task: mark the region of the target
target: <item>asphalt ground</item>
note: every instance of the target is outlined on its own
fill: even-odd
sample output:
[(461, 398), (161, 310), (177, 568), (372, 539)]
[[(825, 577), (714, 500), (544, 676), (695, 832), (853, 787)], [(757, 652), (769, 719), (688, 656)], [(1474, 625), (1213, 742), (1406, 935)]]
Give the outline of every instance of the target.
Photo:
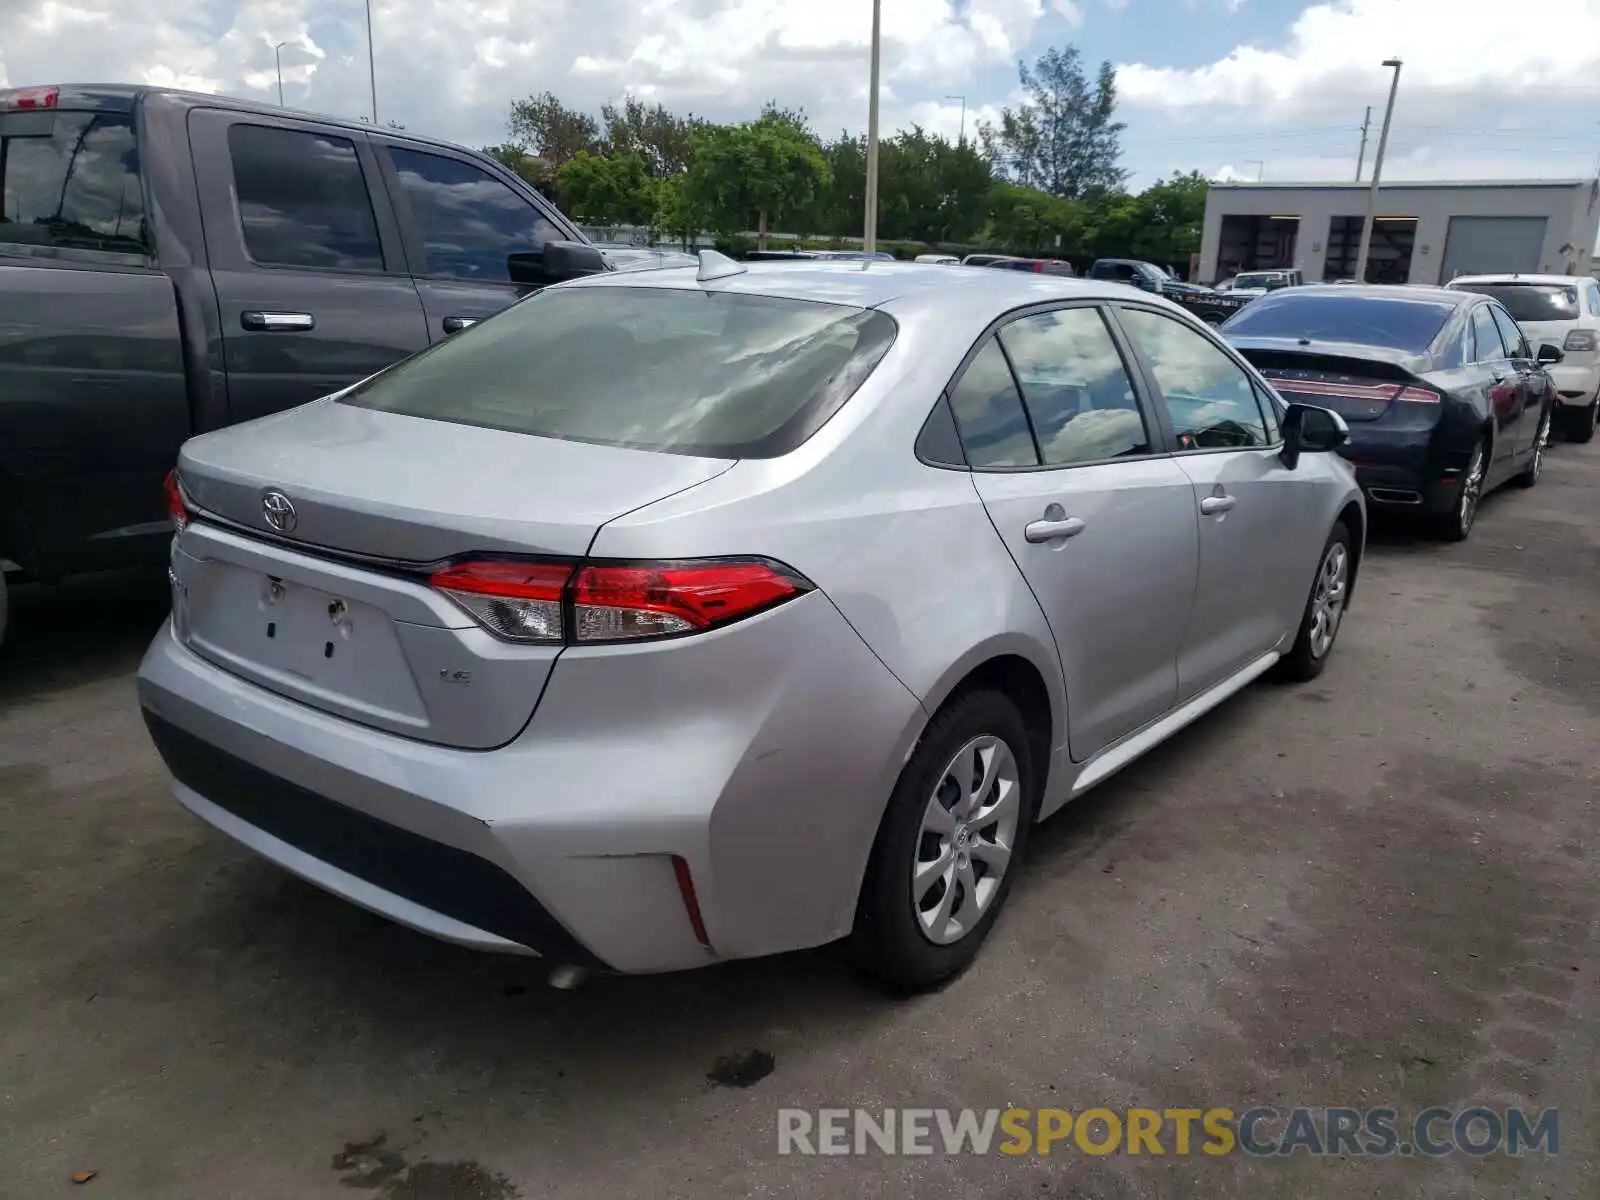
[[(573, 993), (548, 989), (538, 962), (472, 954), (386, 924), (257, 860), (179, 809), (135, 710), (132, 673), (167, 604), (159, 573), (18, 592), (0, 679), (0, 1196), (223, 1200), (508, 1200), (540, 1196), (1185, 1197), (1600, 1197), (1600, 900), (1596, 749), (1600, 744), (1600, 446), (1555, 445), (1539, 487), (1495, 493), (1466, 545), (1435, 545), (1396, 525), (1375, 531), (1355, 601), (1327, 672), (1310, 686), (1257, 685), (1041, 827), (1004, 917), (975, 969), (936, 994), (897, 1003), (862, 986), (826, 951), (660, 978), (598, 978)], [(1475, 1106), (1560, 1111), (1556, 1154), (1267, 1156), (1178, 1154), (1168, 1125), (1162, 1153), (1090, 1155), (1069, 1139), (1040, 1154), (931, 1154), (779, 1154), (780, 1108), (1112, 1108), (1395, 1108), (1399, 1125), (1428, 1106)]]

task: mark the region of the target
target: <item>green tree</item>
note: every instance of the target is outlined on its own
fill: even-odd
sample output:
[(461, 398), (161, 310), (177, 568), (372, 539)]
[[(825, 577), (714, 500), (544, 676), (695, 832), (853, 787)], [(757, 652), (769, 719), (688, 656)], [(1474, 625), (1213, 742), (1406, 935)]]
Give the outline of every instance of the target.
[(566, 107), (551, 92), (547, 92), (512, 103), (508, 124), (513, 145), (544, 161), (555, 172), (582, 151), (597, 152), (602, 149), (599, 125), (592, 116)]
[(632, 153), (641, 156), (653, 178), (662, 179), (681, 174), (688, 169), (692, 133), (700, 121), (691, 114), (686, 118), (680, 118), (660, 104), (649, 105), (629, 94), (619, 103), (602, 106), (601, 117), (605, 131), (605, 147), (608, 154)]
[(708, 214), (713, 228), (726, 235), (744, 231), (753, 215), (757, 222), (758, 246), (765, 248), (769, 223), (797, 219), (828, 180), (828, 164), (810, 130), (790, 114), (769, 106), (758, 120), (740, 125), (703, 127), (694, 137), (687, 186), (692, 202)]
[(655, 182), (642, 155), (631, 152), (606, 157), (589, 151), (580, 151), (556, 172), (557, 186), (564, 203), (575, 217), (601, 224), (650, 224), (656, 213)]
[(687, 175), (677, 175), (656, 181), (653, 194), (655, 205), (651, 223), (653, 227), (663, 231), (678, 241), (684, 250), (688, 250), (699, 235), (711, 222), (710, 214), (696, 202), (696, 198), (687, 185)]
[(1140, 256), (1162, 264), (1186, 265), (1191, 254), (1199, 251), (1203, 223), (1208, 182), (1197, 170), (1158, 180), (1138, 196), (1139, 224), (1134, 236), (1134, 252)]
[(1119, 189), (1129, 174), (1119, 166), (1121, 134), (1126, 125), (1115, 120), (1116, 94), (1115, 68), (1103, 61), (1092, 86), (1084, 71), (1078, 49), (1069, 46), (1047, 50), (1031, 67), (1019, 61), (1019, 79), (1029, 98), (1015, 108), (1002, 108), (998, 129), (984, 122), (978, 134), (986, 152), (1012, 181), (1046, 190), (1055, 196), (1076, 199)]

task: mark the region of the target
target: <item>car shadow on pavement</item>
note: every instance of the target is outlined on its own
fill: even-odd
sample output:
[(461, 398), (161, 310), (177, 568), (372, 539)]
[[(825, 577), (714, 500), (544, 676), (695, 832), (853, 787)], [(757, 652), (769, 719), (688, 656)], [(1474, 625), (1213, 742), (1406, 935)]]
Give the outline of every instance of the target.
[(170, 594), (163, 569), (103, 573), (73, 578), (59, 585), (14, 584), (9, 596), (10, 613), (4, 643), (0, 647), (0, 708), (50, 692), (125, 675), (132, 671), (170, 610)]

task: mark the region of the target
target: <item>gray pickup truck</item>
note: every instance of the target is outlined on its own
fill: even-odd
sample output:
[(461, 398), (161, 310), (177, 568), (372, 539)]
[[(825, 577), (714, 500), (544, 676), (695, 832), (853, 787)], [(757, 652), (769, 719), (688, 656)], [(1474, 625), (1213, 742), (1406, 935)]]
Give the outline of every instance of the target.
[(91, 570), (164, 561), (171, 535), (162, 482), (189, 436), (307, 402), (349, 385), (559, 279), (620, 267), (611, 263), (559, 212), (516, 175), (484, 155), (409, 133), (223, 98), (129, 85), (0, 89), (0, 638), (4, 635), (7, 578), (49, 580)]

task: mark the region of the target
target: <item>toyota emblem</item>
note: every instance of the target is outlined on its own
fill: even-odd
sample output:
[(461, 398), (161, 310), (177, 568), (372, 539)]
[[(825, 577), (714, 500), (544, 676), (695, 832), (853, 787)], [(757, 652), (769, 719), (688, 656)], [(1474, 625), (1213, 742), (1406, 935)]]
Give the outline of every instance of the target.
[(285, 534), (291, 533), (297, 525), (298, 517), (295, 506), (290, 498), (283, 492), (276, 490), (268, 490), (263, 494), (262, 501), (263, 515), (268, 525), (277, 532)]

